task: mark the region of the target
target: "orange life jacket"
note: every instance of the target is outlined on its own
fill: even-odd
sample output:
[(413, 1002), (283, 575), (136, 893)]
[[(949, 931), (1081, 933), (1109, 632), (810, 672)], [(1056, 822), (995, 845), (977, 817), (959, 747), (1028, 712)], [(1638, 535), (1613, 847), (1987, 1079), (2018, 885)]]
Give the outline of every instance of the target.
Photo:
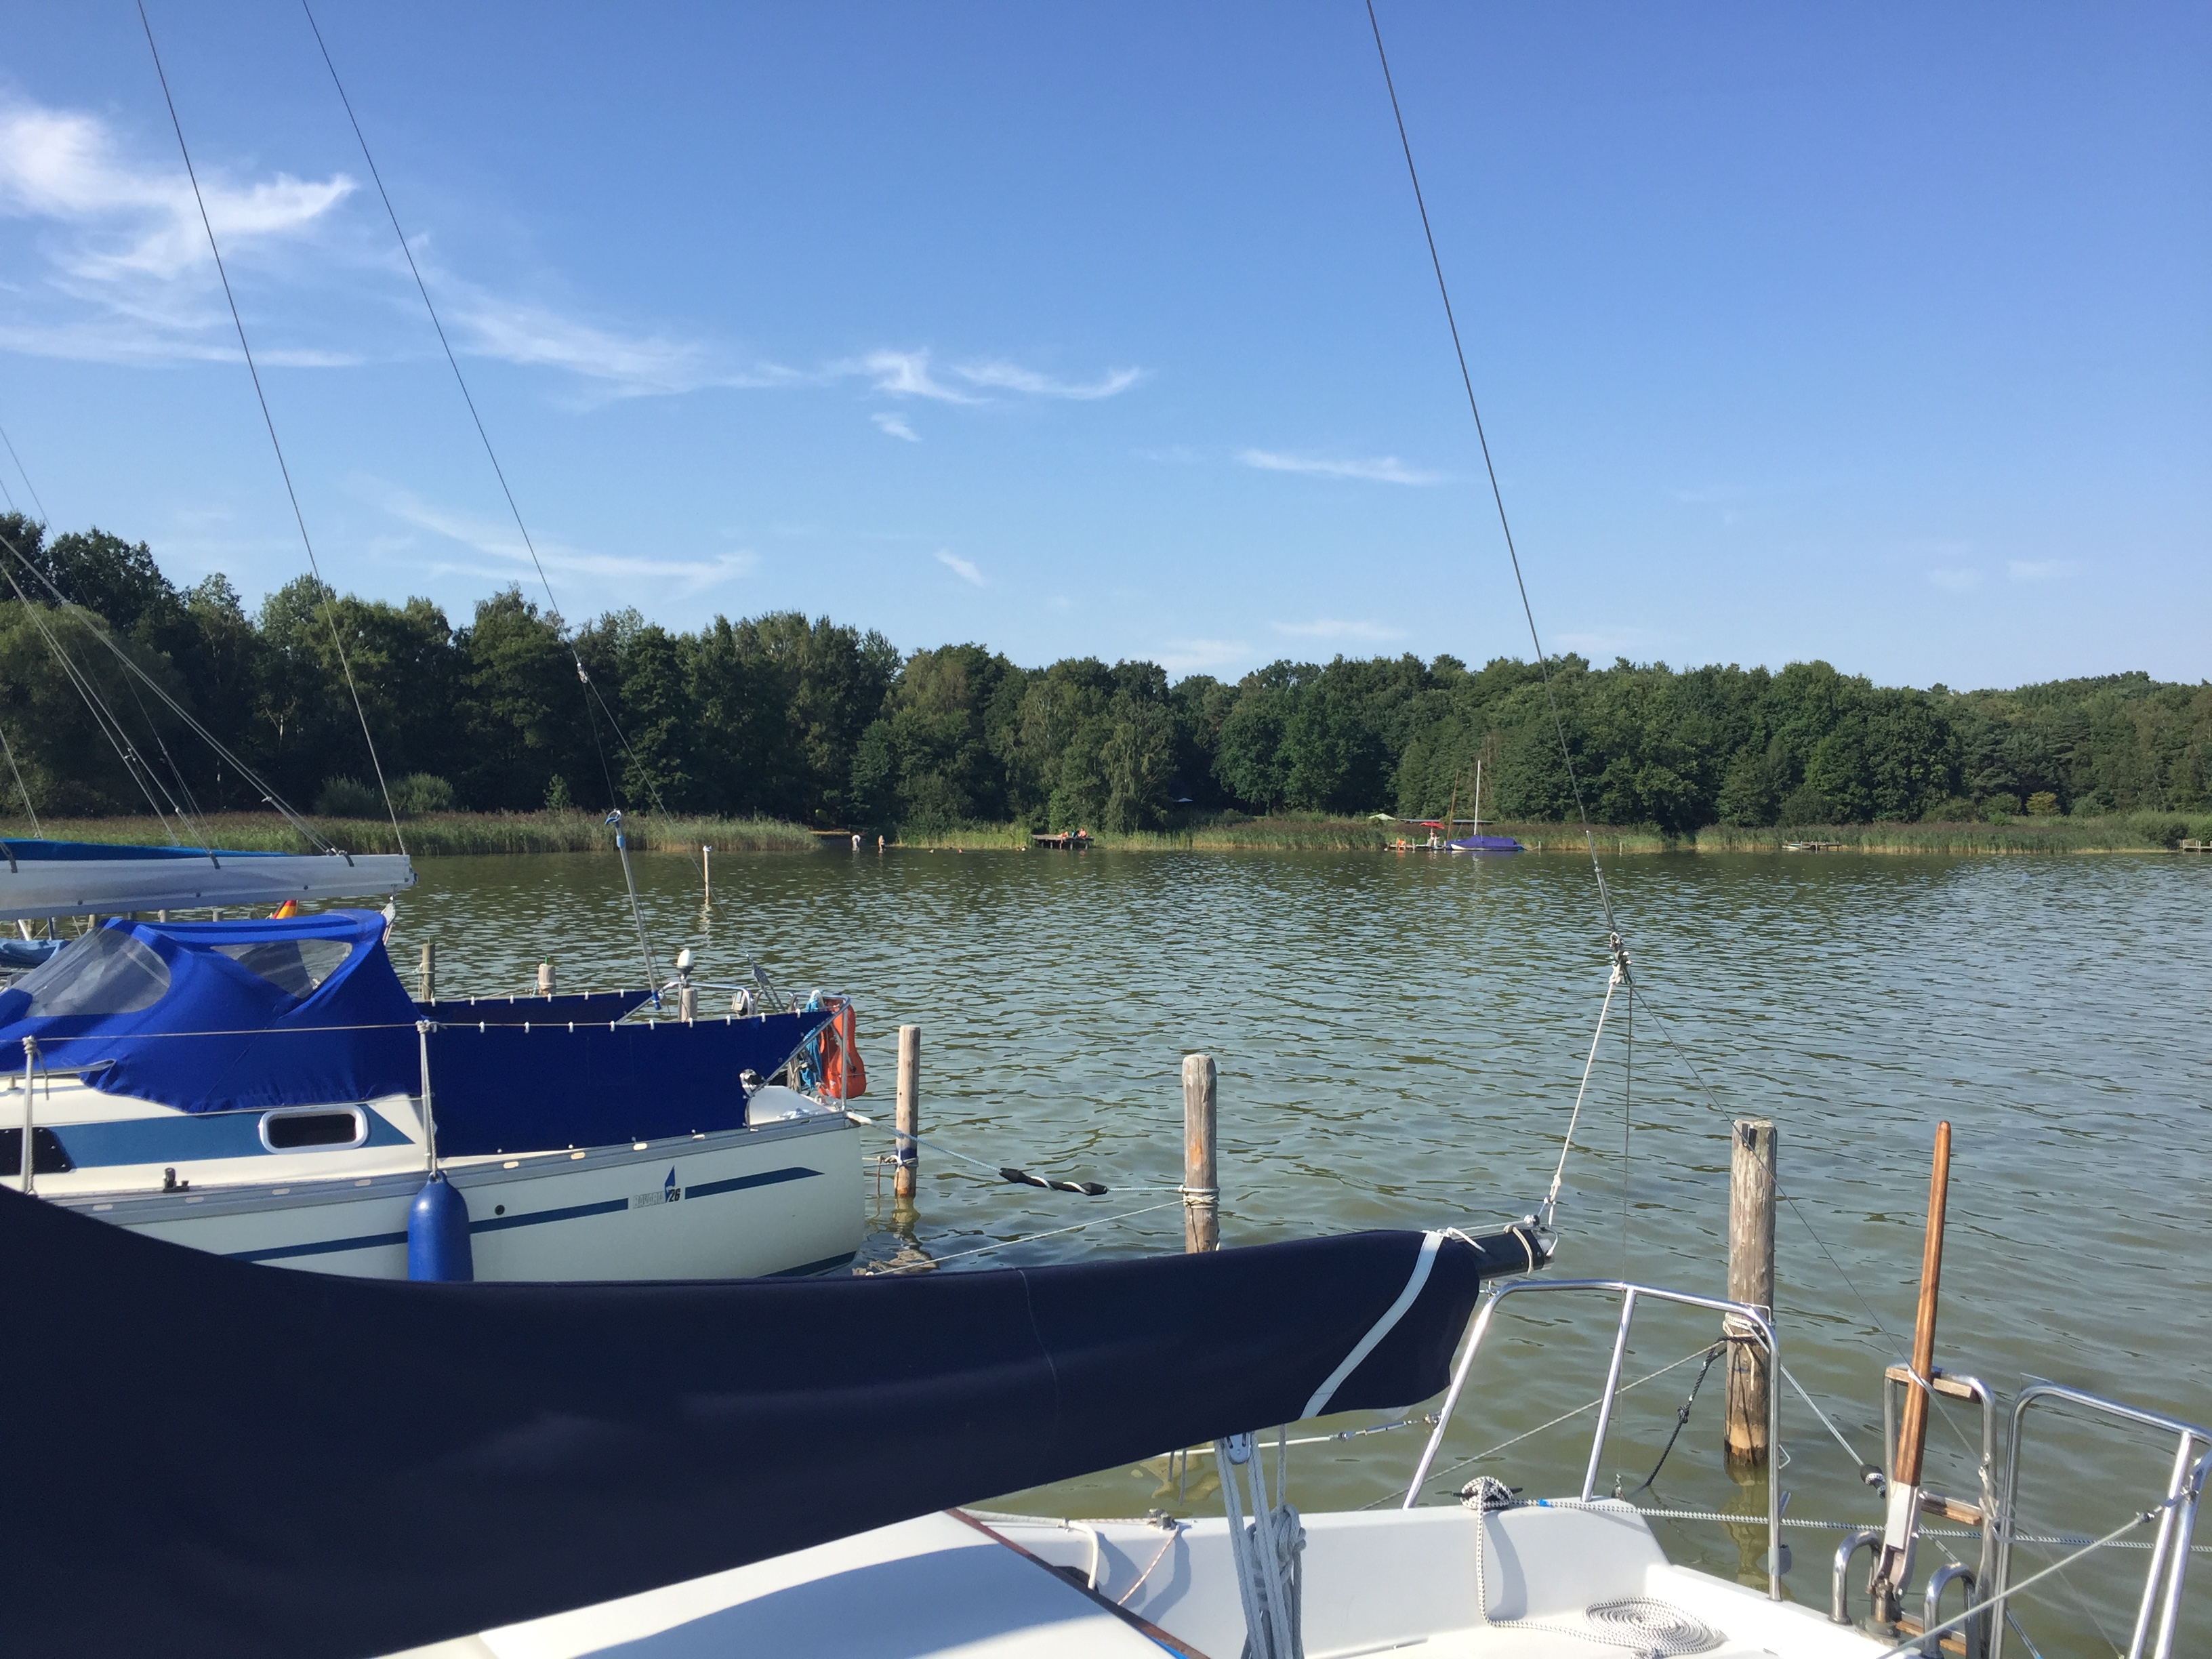
[(855, 1045), (855, 1014), (850, 1000), (842, 1000), (821, 1034), (823, 1095), (825, 1099), (849, 1100), (865, 1095), (867, 1088), (866, 1068)]

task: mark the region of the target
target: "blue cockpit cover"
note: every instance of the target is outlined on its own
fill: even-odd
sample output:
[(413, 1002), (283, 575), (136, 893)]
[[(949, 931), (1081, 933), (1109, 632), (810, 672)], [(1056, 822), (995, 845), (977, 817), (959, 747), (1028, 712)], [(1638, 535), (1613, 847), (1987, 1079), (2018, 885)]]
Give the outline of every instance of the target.
[[(124, 1012), (33, 1014), (33, 996), (19, 986), (0, 994), (0, 1066), (19, 1071), (24, 1063), (21, 1038), (37, 1037), (41, 1065), (58, 1072), (102, 1066), (91, 1079), (102, 1090), (197, 1112), (358, 1101), (414, 1091), (419, 1076), (415, 1006), (391, 966), (381, 943), (386, 918), (373, 911), (337, 910), (295, 919), (157, 924), (110, 918), (101, 930), (125, 933), (158, 957), (168, 974), (167, 989), (150, 1006)], [(347, 953), (302, 997), (236, 959), (258, 947), (319, 943), (341, 945)]]
[[(21, 1069), (24, 1036), (36, 1037), (42, 1067), (83, 1073), (98, 1089), (198, 1113), (358, 1102), (421, 1091), (420, 1011), (395, 974), (381, 941), (386, 920), (377, 911), (341, 910), (295, 919), (160, 924), (110, 919), (101, 931), (122, 933), (160, 963), (144, 985), (149, 1006), (112, 1012), (33, 1013), (35, 979), (0, 993), (0, 1071)], [(830, 1014), (819, 1011), (684, 1024), (570, 1019), (529, 1024), (439, 1022), (428, 1045), (440, 1154), (449, 1157), (609, 1145), (744, 1126), (743, 1072), (773, 1073)]]

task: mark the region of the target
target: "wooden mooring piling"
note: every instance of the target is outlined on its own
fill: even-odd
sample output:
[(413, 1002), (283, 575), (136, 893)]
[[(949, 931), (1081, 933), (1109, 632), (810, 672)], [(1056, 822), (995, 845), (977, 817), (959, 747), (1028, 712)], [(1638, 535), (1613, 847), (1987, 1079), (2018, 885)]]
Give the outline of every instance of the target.
[(921, 1027), (914, 1024), (898, 1027), (895, 1122), (895, 1152), (894, 1196), (896, 1206), (912, 1207), (916, 1192), (918, 1175), (919, 1079), (921, 1066)]
[(1183, 1057), (1182, 1071), (1185, 1122), (1184, 1171), (1182, 1192), (1185, 1211), (1185, 1246), (1187, 1253), (1209, 1252), (1218, 1249), (1218, 1194), (1216, 1148), (1218, 1071), (1212, 1056), (1195, 1052)]
[[(1732, 1135), (1728, 1299), (1759, 1309), (1771, 1322), (1774, 1316), (1777, 1130), (1771, 1119), (1735, 1120)], [(1728, 1461), (1734, 1465), (1764, 1466), (1769, 1458), (1769, 1389), (1775, 1385), (1769, 1353), (1756, 1334), (1733, 1315), (1723, 1322), (1728, 1343), (1725, 1443)]]

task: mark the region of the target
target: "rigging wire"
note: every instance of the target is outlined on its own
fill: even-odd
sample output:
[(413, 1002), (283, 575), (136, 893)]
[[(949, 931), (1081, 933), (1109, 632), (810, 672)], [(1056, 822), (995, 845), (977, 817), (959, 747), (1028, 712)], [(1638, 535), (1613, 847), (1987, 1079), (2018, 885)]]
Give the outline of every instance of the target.
[(3, 726), (0, 726), (0, 752), (4, 752), (9, 767), (22, 800), (34, 837), (43, 837), (43, 832), (39, 823), (34, 805), (6, 737)]
[[(153, 786), (158, 782), (118, 720), (82, 671), (58, 641), (38, 607), (30, 601), (11, 571), (0, 567), (30, 621), (93, 715), (96, 725), (146, 799), (166, 836), (175, 838), (159, 801), (155, 798)], [(7, 543), (10, 551), (15, 551), (12, 542)]]
[[(336, 848), (316, 833), (310, 823), (291, 806), (264, 780), (217, 738), (115, 641), (98, 614), (76, 603), (62, 592), (48, 574), (30, 559), (14, 541), (0, 534), (0, 544), (52, 597), (57, 608), (74, 616), (110, 653), (126, 672), (151, 690), (164, 705), (207, 744), (218, 757), (258, 792), (260, 798), (322, 853), (332, 853)], [(49, 646), (64, 662), (65, 672), (73, 665), (49, 635)], [(8, 574), (11, 586), (15, 586), (12, 572)]]
[(337, 621), (335, 590), (325, 582), (283, 453), (215, 234), (143, 0), (137, 0), (137, 9), (203, 224), (295, 520), (322, 601), (322, 610), (362, 729), (400, 854), (406, 854), (404, 838)]
[(1366, 0), (1366, 7), (1411, 182), (1491, 489), (1515, 577), (1568, 780), (1583, 830), (1613, 949), (1619, 955), (1620, 936), (1550, 674), (1548, 662), (1542, 647), (1479, 407), (1421, 188), (1372, 0)]
[[(48, 522), (48, 516), (42, 502), (3, 427), (0, 427), (0, 444), (4, 444), (39, 512), (41, 528)], [(11, 510), (13, 506), (11, 495), (10, 500)]]
[[(526, 548), (556, 618), (559, 606), (520, 510), (418, 265), (318, 22), (308, 0), (301, 0), (302, 8), (392, 228), (395, 236)], [(634, 775), (643, 783), (662, 817), (668, 816), (656, 784), (642, 764), (583, 665), (580, 651), (570, 642), (571, 655), (582, 690), (586, 716), (611, 807), (619, 806), (592, 708), (595, 701), (629, 758)]]

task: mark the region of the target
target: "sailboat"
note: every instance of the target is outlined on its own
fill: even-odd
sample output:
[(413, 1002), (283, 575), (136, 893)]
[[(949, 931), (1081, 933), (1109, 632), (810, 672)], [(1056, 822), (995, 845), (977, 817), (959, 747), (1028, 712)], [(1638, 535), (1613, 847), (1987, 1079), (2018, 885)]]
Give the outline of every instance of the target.
[(1472, 826), (1469, 836), (1446, 841), (1445, 847), (1450, 851), (1476, 854), (1512, 853), (1526, 850), (1516, 838), (1498, 836), (1484, 836), (1480, 833), (1482, 775), (1484, 756), (1478, 752), (1474, 778)]
[(842, 1100), (761, 1082), (840, 1015), (834, 1006), (657, 1021), (621, 1018), (648, 994), (547, 997), (477, 1010), (417, 1006), (388, 961), (382, 913), (339, 909), (295, 919), (164, 923), (111, 918), (0, 994), (0, 1169), (21, 1190), (125, 1229), (240, 1260), (352, 1275), (514, 1279), (678, 1279), (816, 1271), (849, 1259), (861, 1241), (859, 1134)]

